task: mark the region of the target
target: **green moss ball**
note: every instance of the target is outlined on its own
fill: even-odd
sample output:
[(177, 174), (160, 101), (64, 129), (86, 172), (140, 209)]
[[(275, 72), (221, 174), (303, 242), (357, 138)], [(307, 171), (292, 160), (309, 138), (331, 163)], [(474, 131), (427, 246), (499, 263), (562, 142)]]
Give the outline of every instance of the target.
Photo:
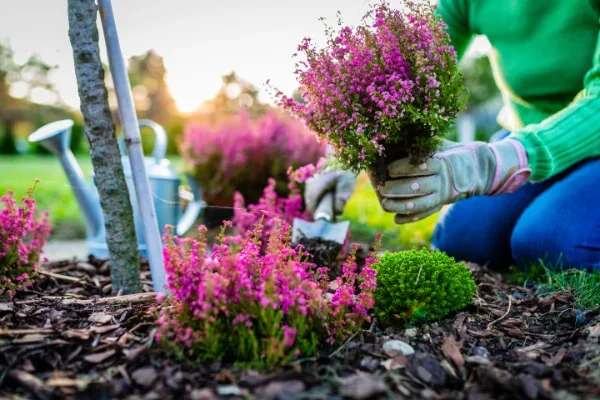
[(459, 310), (471, 303), (476, 287), (472, 274), (464, 264), (456, 262), (454, 258), (440, 251), (418, 250), (413, 250), (394, 253), (386, 252), (375, 267), (378, 271), (377, 278), (377, 287), (375, 293), (375, 310), (378, 320), (385, 325), (397, 326), (423, 319), (431, 320), (440, 318), (453, 311)]

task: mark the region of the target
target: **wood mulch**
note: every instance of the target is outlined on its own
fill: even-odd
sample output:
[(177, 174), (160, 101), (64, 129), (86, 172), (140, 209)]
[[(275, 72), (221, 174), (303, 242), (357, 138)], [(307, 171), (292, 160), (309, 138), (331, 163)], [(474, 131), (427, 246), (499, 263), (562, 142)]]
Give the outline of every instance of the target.
[(439, 322), (402, 331), (380, 330), (375, 323), (337, 349), (309, 359), (298, 360), (280, 370), (258, 372), (215, 363), (188, 365), (174, 360), (155, 346), (153, 318), (149, 310), (154, 301), (148, 269), (144, 266), (145, 293), (131, 296), (110, 297), (111, 288), (107, 261), (90, 259), (83, 263), (70, 260), (45, 265), (43, 274), (35, 286), (12, 302), (0, 302), (0, 399), (106, 399), (117, 398), (140, 399), (190, 399), (197, 400), (223, 398), (288, 399), (557, 399), (600, 398), (600, 307), (585, 312), (575, 309), (572, 293), (563, 292), (544, 298), (535, 297), (534, 289), (516, 286), (484, 268), (471, 265), (479, 287), (474, 305)]

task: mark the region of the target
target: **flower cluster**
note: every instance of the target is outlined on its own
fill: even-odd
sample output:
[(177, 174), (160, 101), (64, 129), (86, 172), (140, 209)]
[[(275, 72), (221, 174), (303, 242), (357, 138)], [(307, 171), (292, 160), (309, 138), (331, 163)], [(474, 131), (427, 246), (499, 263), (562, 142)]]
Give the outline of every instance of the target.
[(28, 195), (22, 199), (23, 205), (19, 207), (13, 196), (13, 192), (9, 191), (0, 201), (3, 205), (0, 215), (0, 297), (8, 295), (12, 299), (17, 291), (25, 289), (33, 284), (33, 278), (41, 263), (45, 260), (41, 257), (46, 240), (50, 234), (50, 225), (47, 212), (44, 212), (41, 218), (35, 206), (35, 200), (31, 198), (32, 189)]
[(316, 165), (312, 164), (308, 164), (298, 168), (294, 170), (292, 167), (289, 167), (287, 172), (289, 179), (291, 183), (296, 183), (300, 184), (304, 183), (309, 179), (318, 174), (324, 171), (328, 161), (326, 158), (320, 158)]
[(381, 0), (364, 15), (361, 25), (355, 28), (344, 26), (340, 16), (338, 33), (326, 26), (327, 45), (320, 49), (307, 37), (297, 48), (304, 57), (296, 65), (295, 73), (302, 88), (303, 101), (298, 101), (277, 90), (275, 95), (280, 106), (306, 121), (307, 126), (330, 143), (340, 163), (347, 169), (357, 172), (371, 167), (389, 152), (404, 153), (416, 162), (435, 151), (462, 105), (462, 77), (458, 71), (456, 55), (442, 20), (437, 18), (431, 5), (413, 0), (402, 0), (405, 11), (393, 9), (385, 0)]
[(233, 225), (237, 234), (243, 235), (244, 233), (252, 230), (258, 222), (262, 220), (263, 230), (263, 241), (268, 238), (272, 230), (280, 221), (284, 221), (288, 224), (292, 224), (295, 218), (301, 218), (305, 220), (312, 220), (312, 216), (304, 210), (304, 204), (302, 195), (296, 186), (291, 181), (289, 185), (290, 192), (287, 197), (282, 197), (277, 194), (276, 189), (276, 181), (270, 178), (267, 186), (264, 188), (263, 195), (256, 204), (250, 204), (246, 206), (244, 198), (239, 192), (235, 192)]
[(255, 204), (246, 204), (244, 196), (237, 191), (234, 196), (234, 210), (233, 225), (238, 235), (242, 235), (246, 232), (253, 229), (258, 222), (262, 219), (263, 229), (263, 241), (266, 242), (273, 227), (277, 224), (278, 220), (282, 220), (289, 224), (293, 223), (294, 218), (300, 218), (308, 221), (312, 221), (312, 215), (305, 210), (303, 197), (299, 186), (321, 169), (326, 159), (321, 158), (317, 165), (307, 164), (295, 170), (290, 166), (287, 171), (288, 179), (288, 193), (286, 197), (280, 196), (276, 190), (277, 181), (270, 177), (267, 185), (264, 189), (262, 195)]
[[(232, 206), (234, 194), (238, 190), (248, 201), (257, 202), (270, 176), (279, 182), (286, 178), (286, 172), (289, 166), (297, 167), (317, 162), (325, 153), (325, 143), (319, 141), (317, 136), (305, 126), (302, 122), (288, 116), (284, 113), (273, 110), (254, 120), (244, 112), (216, 125), (190, 125), (185, 128), (182, 142), (180, 148), (186, 168), (196, 179), (202, 188), (205, 199), (209, 205)], [(281, 193), (285, 193), (286, 186), (276, 188)]]
[(157, 339), (186, 358), (231, 361), (263, 365), (273, 365), (301, 355), (313, 355), (322, 342), (334, 344), (344, 340), (361, 327), (362, 323), (370, 320), (369, 311), (373, 306), (373, 294), (376, 284), (376, 272), (372, 266), (378, 261), (372, 255), (362, 269), (358, 272), (354, 253), (350, 255), (344, 265), (343, 274), (333, 282), (329, 281), (327, 270), (305, 261), (305, 255), (300, 248), (292, 248), (290, 240), (290, 225), (279, 219), (264, 247), (262, 220), (243, 236), (225, 236), (225, 227), (210, 252), (207, 248), (204, 226), (199, 229), (199, 240), (165, 235), (164, 259), (172, 298), (160, 300)]

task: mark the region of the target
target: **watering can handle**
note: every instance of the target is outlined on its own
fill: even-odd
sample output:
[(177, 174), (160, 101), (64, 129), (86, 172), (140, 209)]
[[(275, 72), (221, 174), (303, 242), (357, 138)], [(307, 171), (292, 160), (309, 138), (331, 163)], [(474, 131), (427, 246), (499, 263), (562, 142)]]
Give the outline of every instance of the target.
[(202, 200), (202, 195), (201, 190), (194, 178), (194, 177), (189, 174), (185, 174), (193, 196), (193, 200), (187, 204), (186, 208), (179, 220), (176, 227), (176, 232), (177, 236), (183, 236), (193, 225), (196, 221), (205, 204)]
[[(151, 120), (147, 119), (143, 119), (138, 122), (139, 127), (148, 127), (152, 129), (154, 133), (155, 137), (155, 144), (154, 148), (152, 152), (152, 156), (156, 162), (160, 162), (166, 156), (167, 144), (167, 134), (165, 130), (162, 126), (155, 122)], [(120, 135), (119, 140), (119, 146), (121, 150), (121, 154), (126, 156), (127, 150), (124, 142), (125, 138), (124, 135)]]

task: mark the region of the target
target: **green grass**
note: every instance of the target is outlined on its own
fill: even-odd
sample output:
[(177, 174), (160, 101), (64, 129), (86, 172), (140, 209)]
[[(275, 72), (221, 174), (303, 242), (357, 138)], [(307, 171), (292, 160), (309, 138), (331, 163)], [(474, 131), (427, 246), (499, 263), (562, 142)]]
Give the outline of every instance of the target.
[[(4, 195), (9, 190), (14, 191), (18, 199), (24, 196), (29, 188), (33, 185), (35, 180), (39, 179), (33, 196), (37, 203), (38, 209), (50, 212), (53, 229), (53, 238), (68, 239), (77, 239), (85, 237), (85, 227), (81, 213), (66, 176), (57, 157), (52, 155), (46, 156), (28, 156), (0, 156), (0, 169), (2, 176), (0, 180), (0, 195)], [(78, 156), (77, 159), (86, 177), (88, 184), (92, 166), (88, 156)], [(181, 170), (181, 160), (175, 157), (172, 161), (177, 172)]]
[(375, 192), (366, 175), (360, 174), (355, 191), (345, 208), (342, 219), (351, 221), (352, 241), (362, 240), (368, 243), (372, 241), (377, 232), (383, 233), (383, 242), (385, 248), (391, 251), (406, 250), (416, 247), (420, 248), (429, 246), (435, 225), (439, 216), (437, 213), (423, 220), (411, 224), (397, 225), (394, 221), (394, 214), (385, 212), (381, 207)]
[[(36, 186), (33, 196), (36, 201), (38, 209), (50, 212), (53, 229), (53, 235), (67, 239), (84, 237), (85, 233), (85, 228), (82, 217), (66, 176), (57, 157), (51, 156), (0, 156), (0, 171), (2, 171), (2, 178), (0, 182), (0, 194), (4, 194), (9, 190), (14, 191), (17, 198), (22, 198), (38, 178), (39, 182)], [(89, 157), (78, 157), (79, 163), (87, 178), (92, 169)]]
[(573, 293), (577, 308), (586, 309), (590, 309), (600, 305), (600, 273), (565, 267), (561, 265), (554, 267), (547, 266), (545, 263), (529, 266), (525, 271), (519, 271), (511, 273), (511, 278), (521, 284), (525, 285), (530, 282), (537, 282), (537, 295), (542, 296), (548, 296), (556, 292), (564, 291)]

